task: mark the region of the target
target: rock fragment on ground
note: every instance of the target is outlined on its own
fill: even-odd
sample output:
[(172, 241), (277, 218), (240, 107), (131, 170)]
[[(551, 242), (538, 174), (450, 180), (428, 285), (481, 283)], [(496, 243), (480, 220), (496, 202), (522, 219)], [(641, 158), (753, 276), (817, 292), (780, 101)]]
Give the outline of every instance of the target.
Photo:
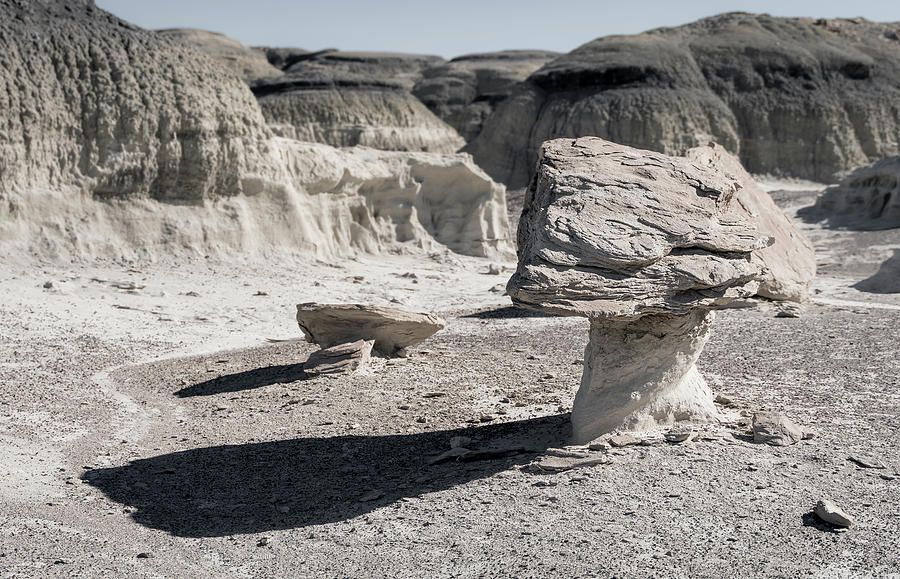
[(775, 318), (800, 318), (802, 314), (803, 310), (802, 306), (800, 304), (792, 303), (780, 303), (776, 308)]
[(608, 444), (613, 447), (618, 448), (629, 446), (637, 445), (641, 443), (642, 439), (628, 434), (624, 434), (620, 435), (616, 435), (612, 436), (607, 439)]
[(359, 340), (374, 340), (374, 349), (385, 355), (395, 355), (405, 348), (419, 343), (445, 327), (446, 322), (434, 314), (410, 312), (394, 308), (357, 304), (330, 304), (304, 303), (297, 305), (297, 321), (307, 340), (326, 348), (342, 343)]
[(321, 349), (313, 353), (304, 364), (304, 372), (310, 377), (328, 374), (349, 373), (367, 369), (375, 340), (358, 340), (353, 342), (348, 342)]
[(532, 464), (533, 468), (539, 471), (548, 472), (561, 472), (573, 469), (591, 467), (608, 463), (611, 461), (606, 456), (601, 455), (597, 456), (576, 458), (578, 457), (565, 457), (553, 456), (545, 457)]
[(674, 430), (667, 431), (664, 435), (665, 441), (676, 444), (684, 442), (691, 438), (694, 431), (690, 430), (672, 429)]
[(855, 520), (840, 507), (829, 499), (821, 499), (816, 504), (813, 512), (820, 520), (833, 526), (846, 528), (854, 524)]
[(771, 412), (759, 412), (753, 415), (752, 429), (754, 442), (768, 444), (772, 446), (787, 446), (797, 443), (805, 438), (804, 430), (782, 414)]
[(851, 456), (847, 459), (854, 463), (858, 466), (862, 468), (869, 469), (885, 469), (886, 465), (880, 461), (876, 459), (867, 457), (859, 456)]

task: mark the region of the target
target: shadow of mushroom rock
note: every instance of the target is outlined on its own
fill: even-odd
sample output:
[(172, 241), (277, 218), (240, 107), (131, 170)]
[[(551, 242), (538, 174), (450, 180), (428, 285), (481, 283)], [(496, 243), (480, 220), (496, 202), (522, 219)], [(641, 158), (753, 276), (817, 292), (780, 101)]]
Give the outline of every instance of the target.
[(207, 396), (253, 389), (280, 383), (288, 383), (307, 379), (307, 377), (303, 369), (304, 363), (271, 366), (243, 371), (218, 377), (191, 385), (176, 391), (175, 395), (182, 398), (197, 396)]
[(878, 271), (870, 277), (856, 283), (852, 287), (861, 291), (872, 293), (884, 294), (893, 293), (900, 293), (900, 249), (894, 249), (893, 256), (882, 263)]
[(563, 317), (557, 314), (550, 313), (528, 308), (515, 306), (506, 306), (493, 309), (481, 311), (459, 317), (465, 318), (484, 319), (499, 319), (530, 318)]
[[(83, 480), (105, 493), (111, 500), (134, 508), (133, 519), (144, 526), (186, 537), (208, 537), (302, 527), (351, 519), (403, 498), (446, 489), (508, 469), (512, 465), (526, 463), (544, 449), (565, 444), (570, 435), (568, 413), (509, 423), (407, 435), (314, 437), (258, 443), (204, 447), (137, 460), (122, 466), (90, 470), (81, 475)], [(526, 447), (529, 452), (496, 459), (462, 463), (452, 462), (428, 466), (428, 457), (449, 450), (449, 440), (455, 436), (469, 436), (478, 448)]]

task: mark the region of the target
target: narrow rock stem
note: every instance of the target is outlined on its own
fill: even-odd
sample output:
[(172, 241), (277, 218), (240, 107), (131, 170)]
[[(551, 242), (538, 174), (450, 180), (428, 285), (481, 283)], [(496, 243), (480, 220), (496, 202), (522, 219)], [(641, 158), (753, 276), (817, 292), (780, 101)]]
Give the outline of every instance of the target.
[(583, 443), (620, 428), (638, 430), (661, 424), (669, 424), (677, 420), (709, 421), (715, 419), (716, 411), (711, 392), (694, 364), (708, 339), (714, 313), (699, 308), (686, 315), (651, 315), (628, 321), (599, 319), (592, 319), (589, 341), (585, 351), (585, 366), (580, 388), (576, 395), (572, 413), (573, 435), (576, 443)]

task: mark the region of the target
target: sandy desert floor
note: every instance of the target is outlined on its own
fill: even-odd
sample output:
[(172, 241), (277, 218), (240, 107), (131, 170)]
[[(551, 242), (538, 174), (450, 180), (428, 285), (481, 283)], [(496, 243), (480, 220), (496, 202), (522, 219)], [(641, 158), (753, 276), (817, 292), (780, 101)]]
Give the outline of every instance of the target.
[[(578, 384), (587, 332), (586, 320), (532, 315), (512, 308), (501, 290), (514, 264), (499, 275), (487, 274), (489, 261), (451, 255), (367, 257), (335, 263), (228, 265), (198, 259), (187, 264), (4, 266), (0, 274), (0, 523), (0, 577), (53, 576), (534, 576), (883, 576), (900, 572), (900, 286), (890, 287), (895, 271), (883, 265), (900, 245), (900, 231), (852, 232), (802, 225), (817, 246), (821, 274), (801, 318), (777, 318), (774, 304), (722, 311), (699, 364), (714, 390), (734, 401), (720, 424), (699, 427), (697, 440), (671, 445), (652, 433), (639, 446), (579, 453), (602, 459), (599, 465), (552, 473), (537, 466), (547, 456), (565, 455), (567, 413)], [(303, 301), (372, 303), (440, 313), (449, 326), (402, 359), (377, 359), (371, 373), (306, 380), (300, 368), (315, 347), (300, 340), (293, 307)], [(755, 444), (746, 435), (749, 416), (758, 409), (773, 409), (816, 431), (814, 438), (783, 449)], [(457, 436), (471, 437), (474, 448), (510, 450), (483, 460), (429, 464)], [(810, 513), (817, 499), (829, 496), (857, 519), (847, 532), (824, 527)], [(774, 194), (790, 213), (812, 196), (795, 190)]]

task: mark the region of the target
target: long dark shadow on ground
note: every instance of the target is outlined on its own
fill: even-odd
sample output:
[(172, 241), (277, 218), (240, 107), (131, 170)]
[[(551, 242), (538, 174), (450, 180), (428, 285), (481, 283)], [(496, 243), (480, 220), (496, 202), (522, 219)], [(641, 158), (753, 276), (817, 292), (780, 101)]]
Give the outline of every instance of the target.
[(554, 317), (563, 317), (556, 314), (549, 313), (516, 306), (505, 306), (503, 307), (481, 311), (462, 316), (462, 318), (489, 319), (533, 318)]
[[(133, 519), (141, 525), (186, 537), (207, 537), (303, 527), (353, 518), (400, 499), (445, 489), (488, 476), (534, 458), (534, 452), (567, 443), (569, 414), (558, 415), (508, 423), (408, 435), (364, 436), (342, 436), (327, 438), (305, 438), (259, 443), (200, 448), (137, 460), (122, 466), (87, 471), (82, 478), (118, 503), (134, 507)], [(476, 440), (478, 448), (524, 446), (533, 452), (502, 458), (464, 463), (453, 462), (429, 466), (429, 458), (448, 449), (453, 436), (468, 436)]]
[(262, 387), (278, 383), (288, 383), (306, 379), (306, 375), (303, 369), (303, 363), (295, 364), (277, 365), (253, 369), (226, 375), (191, 385), (175, 392), (175, 396), (182, 397), (205, 396), (240, 391)]

